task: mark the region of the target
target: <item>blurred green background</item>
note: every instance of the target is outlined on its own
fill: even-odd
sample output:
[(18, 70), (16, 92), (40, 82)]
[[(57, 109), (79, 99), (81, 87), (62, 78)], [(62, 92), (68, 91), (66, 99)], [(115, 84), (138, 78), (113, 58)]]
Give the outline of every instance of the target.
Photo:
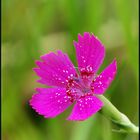
[(43, 86), (36, 82), (38, 78), (32, 70), (33, 67), (36, 67), (34, 61), (38, 59), (40, 55), (60, 49), (61, 50), (68, 53), (74, 64), (77, 65), (75, 57), (75, 51), (72, 42), (77, 39), (77, 33), (92, 32), (104, 43), (106, 50), (106, 56), (104, 62), (99, 71), (100, 72), (104, 68), (116, 57), (118, 65), (118, 71), (115, 79), (104, 95), (122, 112), (127, 115), (134, 124), (138, 125), (138, 0), (21, 0), (3, 0), (2, 3), (2, 139), (5, 140), (83, 140), (136, 140), (139, 136), (130, 134), (122, 134), (111, 131), (118, 128), (112, 122), (99, 113), (97, 113), (89, 119), (83, 122), (74, 122), (66, 121), (66, 118), (69, 114), (72, 108), (69, 109), (54, 119), (45, 119), (34, 112), (29, 105), (28, 102), (37, 87)]

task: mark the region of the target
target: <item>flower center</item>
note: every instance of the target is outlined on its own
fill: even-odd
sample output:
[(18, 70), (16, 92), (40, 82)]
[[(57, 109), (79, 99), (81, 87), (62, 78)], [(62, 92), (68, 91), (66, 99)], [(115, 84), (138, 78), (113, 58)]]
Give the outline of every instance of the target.
[(95, 78), (95, 74), (93, 72), (85, 71), (80, 71), (80, 75), (77, 75), (72, 77), (68, 79), (68, 83), (66, 89), (67, 89), (66, 91), (67, 95), (71, 97), (71, 101), (73, 101), (86, 96), (89, 95), (93, 95), (93, 87), (91, 87), (91, 83), (94, 79)]

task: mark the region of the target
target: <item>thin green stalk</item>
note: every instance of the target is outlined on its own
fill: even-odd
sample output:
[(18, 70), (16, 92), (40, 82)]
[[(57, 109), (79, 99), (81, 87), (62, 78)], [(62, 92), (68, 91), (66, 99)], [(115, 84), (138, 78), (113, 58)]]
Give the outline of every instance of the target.
[(72, 134), (70, 140), (85, 140), (89, 138), (89, 134), (92, 126), (94, 125), (95, 121), (92, 120), (97, 118), (96, 117), (95, 115), (94, 117), (92, 117), (86, 120), (87, 121), (79, 122), (75, 123), (75, 125), (72, 131)]
[(102, 114), (109, 118), (121, 128), (118, 130), (113, 130), (113, 131), (125, 133), (134, 133), (138, 134), (139, 132), (139, 127), (134, 125), (128, 118), (128, 117), (119, 111), (109, 100), (102, 95), (99, 95), (101, 96), (97, 96), (104, 102), (104, 105), (101, 111)]

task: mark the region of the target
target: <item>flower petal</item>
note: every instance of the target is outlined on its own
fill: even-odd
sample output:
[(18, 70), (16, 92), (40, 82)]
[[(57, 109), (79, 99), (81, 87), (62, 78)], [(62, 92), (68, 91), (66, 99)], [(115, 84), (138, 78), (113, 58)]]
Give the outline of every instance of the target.
[(43, 88), (39, 88), (37, 89), (38, 93), (33, 95), (31, 101), (30, 99), (30, 104), (35, 111), (47, 118), (52, 118), (60, 114), (61, 113), (73, 103), (70, 101), (70, 97), (66, 95), (66, 90), (63, 88), (47, 88), (49, 89)]
[(113, 60), (113, 61), (109, 66), (104, 69), (106, 70), (103, 70), (103, 71), (94, 81), (91, 85), (94, 89), (94, 93), (97, 94), (103, 94), (105, 91), (109, 86), (113, 80), (116, 74), (117, 69), (117, 65), (116, 60)]
[(75, 75), (76, 75), (76, 71), (72, 63), (66, 54), (65, 54), (60, 51), (58, 51), (57, 54), (53, 53), (50, 53), (43, 56), (41, 56), (41, 60), (42, 58), (43, 62), (39, 61), (36, 61), (36, 64), (40, 67), (38, 68), (34, 68), (34, 70), (41, 78), (42, 79), (37, 81), (41, 83), (50, 86), (59, 86), (64, 87), (66, 86), (68, 77)]
[(83, 68), (90, 67), (91, 67), (92, 71), (95, 72), (96, 72), (102, 63), (104, 59), (105, 54), (105, 50), (103, 45), (100, 41), (100, 40), (96, 39), (98, 38), (92, 34), (90, 36), (90, 33), (86, 32), (85, 31), (84, 36), (78, 35), (78, 42), (74, 41), (74, 45), (76, 49), (76, 53), (78, 62), (79, 70)]
[(96, 112), (100, 110), (103, 105), (103, 103), (95, 96), (87, 96), (84, 98), (79, 99), (74, 107), (74, 108), (71, 114), (68, 118), (68, 120), (81, 121), (82, 121), (88, 118), (92, 115), (96, 113)]

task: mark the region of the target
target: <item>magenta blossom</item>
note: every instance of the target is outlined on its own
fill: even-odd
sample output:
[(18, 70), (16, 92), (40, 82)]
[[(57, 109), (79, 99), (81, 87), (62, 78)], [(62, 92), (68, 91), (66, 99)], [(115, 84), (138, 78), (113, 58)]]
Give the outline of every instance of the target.
[(73, 110), (68, 119), (69, 120), (81, 121), (86, 119), (101, 109), (103, 105), (102, 101), (95, 96), (98, 95), (103, 94), (110, 84), (114, 78), (116, 73), (117, 68), (116, 63), (116, 59), (108, 66), (98, 75), (96, 73), (102, 63), (104, 59), (105, 54), (105, 50), (103, 44), (92, 34), (85, 32), (83, 36), (78, 35), (78, 42), (74, 41), (74, 45), (76, 49), (76, 53), (78, 64), (78, 72), (75, 68), (67, 55), (63, 53), (59, 50), (57, 54), (53, 53), (46, 54), (41, 57), (42, 61), (35, 61), (39, 68), (34, 68), (34, 70), (41, 79), (37, 81), (44, 85), (52, 86), (52, 88), (36, 88), (37, 94), (33, 95), (31, 101), (30, 99), (30, 104), (35, 111), (42, 115), (46, 118), (51, 118), (55, 117), (61, 113), (69, 107), (73, 103), (75, 103)]

